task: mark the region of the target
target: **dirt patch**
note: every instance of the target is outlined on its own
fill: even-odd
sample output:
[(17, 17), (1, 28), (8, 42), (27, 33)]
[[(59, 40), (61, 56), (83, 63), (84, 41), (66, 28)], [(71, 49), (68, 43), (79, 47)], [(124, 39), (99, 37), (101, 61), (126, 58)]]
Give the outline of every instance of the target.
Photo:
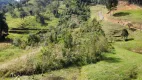
[(138, 48), (140, 49), (133, 49), (130, 51), (135, 52), (141, 54), (142, 54), (142, 48)]
[(120, 0), (118, 6), (118, 7), (116, 11), (129, 10), (134, 10), (142, 8), (141, 7), (134, 4), (129, 4), (128, 1)]
[(132, 28), (139, 30), (142, 30), (142, 24), (138, 23), (135, 23), (128, 20), (121, 19), (117, 19), (111, 18), (111, 17), (113, 13), (118, 13), (113, 15), (117, 17), (128, 15), (130, 14), (128, 13), (124, 13), (119, 11), (131, 10), (135, 10), (142, 9), (141, 7), (133, 4), (130, 4), (126, 1), (120, 0), (118, 5), (117, 10), (112, 11), (110, 14), (104, 14), (104, 20), (107, 21), (117, 24), (124, 26), (127, 26), (128, 23), (132, 23), (133, 24)]
[(0, 42), (0, 51), (5, 49), (11, 46), (11, 43), (9, 42)]

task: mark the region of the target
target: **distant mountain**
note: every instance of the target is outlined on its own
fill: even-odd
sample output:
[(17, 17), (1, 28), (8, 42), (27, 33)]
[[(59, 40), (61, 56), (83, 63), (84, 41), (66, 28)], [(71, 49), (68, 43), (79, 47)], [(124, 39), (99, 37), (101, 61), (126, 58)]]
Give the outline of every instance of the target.
[(0, 5), (4, 5), (15, 1), (16, 0), (0, 0)]
[(7, 5), (6, 4), (15, 2), (15, 0), (0, 0), (0, 9), (3, 5)]

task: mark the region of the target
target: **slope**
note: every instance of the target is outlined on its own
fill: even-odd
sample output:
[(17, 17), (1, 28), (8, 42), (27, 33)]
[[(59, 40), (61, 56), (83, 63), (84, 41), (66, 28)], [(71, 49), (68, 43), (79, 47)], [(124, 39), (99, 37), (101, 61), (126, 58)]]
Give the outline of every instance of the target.
[[(137, 54), (142, 52), (140, 52), (142, 48), (141, 42), (142, 43), (141, 39), (142, 39), (140, 36), (141, 36), (141, 31), (137, 31), (133, 32), (129, 31), (130, 34), (129, 39), (133, 39), (126, 42), (122, 41), (113, 43), (112, 45), (115, 47), (115, 54), (105, 54), (104, 60), (97, 63), (98, 64), (93, 64), (82, 67), (81, 72), (81, 80), (130, 80), (134, 79), (138, 80), (142, 80), (142, 76), (141, 78), (142, 72), (142, 63), (141, 65), (142, 56), (141, 54)], [(107, 20), (102, 22), (103, 24), (103, 26), (102, 27), (106, 34), (106, 36), (110, 36), (109, 33), (113, 30), (120, 30), (127, 27), (117, 23), (114, 22), (116, 21)], [(93, 9), (91, 6), (92, 12), (99, 12), (94, 9), (99, 8), (98, 7), (93, 6)], [(101, 8), (103, 11), (107, 11), (105, 9)], [(95, 17), (93, 14), (92, 17)], [(108, 18), (110, 18), (109, 16)], [(136, 53), (137, 51), (138, 53)]]
[(107, 55), (107, 58), (105, 60), (98, 63), (94, 65), (94, 64), (86, 66), (83, 67), (81, 71), (82, 71), (81, 74), (82, 79), (84, 79), (84, 75), (87, 80), (124, 80), (128, 79), (128, 80), (132, 79), (136, 79), (141, 80), (142, 78), (140, 75), (142, 75), (142, 65), (140, 64), (142, 59), (142, 55), (138, 54), (135, 53), (118, 47), (116, 46), (115, 45), (116, 54), (111, 54)]

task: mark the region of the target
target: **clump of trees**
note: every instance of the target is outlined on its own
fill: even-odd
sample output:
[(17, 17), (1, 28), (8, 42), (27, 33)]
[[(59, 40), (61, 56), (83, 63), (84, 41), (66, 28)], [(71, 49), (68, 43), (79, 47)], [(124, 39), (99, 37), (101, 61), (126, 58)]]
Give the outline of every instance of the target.
[[(62, 13), (60, 14), (59, 23), (57, 26), (52, 26), (46, 34), (42, 35), (42, 38), (44, 42), (44, 44), (43, 48), (41, 52), (40, 58), (37, 62), (36, 67), (34, 71), (37, 73), (40, 73), (45, 72), (49, 70), (53, 70), (62, 68), (74, 65), (79, 66), (86, 65), (84, 64), (94, 63), (102, 59), (103, 55), (103, 52), (106, 52), (111, 51), (110, 45), (105, 37), (104, 31), (102, 29), (100, 24), (96, 19), (90, 20), (88, 20), (90, 16), (90, 12), (87, 5), (83, 1), (81, 2), (80, 0), (76, 0), (74, 1), (64, 2), (64, 4), (66, 4), (67, 9)], [(77, 27), (71, 27), (71, 25), (72, 19), (76, 19), (80, 21), (79, 24), (75, 23)], [(81, 19), (83, 18), (82, 15), (87, 16), (86, 19)]]

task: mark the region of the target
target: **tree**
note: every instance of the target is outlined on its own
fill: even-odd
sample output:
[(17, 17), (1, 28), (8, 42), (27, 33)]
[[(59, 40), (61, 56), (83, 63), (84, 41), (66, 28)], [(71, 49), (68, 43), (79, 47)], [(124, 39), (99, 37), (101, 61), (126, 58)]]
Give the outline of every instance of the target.
[(135, 4), (142, 5), (142, 0), (129, 0), (127, 1), (131, 4)]
[(33, 11), (31, 9), (29, 12), (31, 16), (33, 15)]
[(73, 46), (72, 41), (73, 43), (73, 38), (71, 34), (71, 33), (67, 34), (66, 33), (64, 40), (64, 44), (65, 48), (72, 48)]
[(28, 16), (27, 12), (23, 11), (21, 11), (20, 14), (20, 18), (23, 19), (27, 16)]
[(112, 12), (111, 11), (116, 9), (118, 4), (118, 0), (107, 0), (106, 6), (109, 11), (108, 13)]
[(8, 26), (6, 22), (6, 18), (5, 18), (3, 13), (0, 13), (0, 40), (4, 40), (5, 38), (8, 34)]
[(127, 30), (128, 29), (123, 29), (122, 32), (121, 37), (122, 35), (122, 39), (123, 37), (126, 42), (127, 39), (129, 34)]
[(44, 16), (43, 16), (39, 13), (37, 13), (36, 17), (36, 21), (38, 21), (42, 24), (40, 25), (45, 25), (46, 23), (45, 24), (45, 20)]

